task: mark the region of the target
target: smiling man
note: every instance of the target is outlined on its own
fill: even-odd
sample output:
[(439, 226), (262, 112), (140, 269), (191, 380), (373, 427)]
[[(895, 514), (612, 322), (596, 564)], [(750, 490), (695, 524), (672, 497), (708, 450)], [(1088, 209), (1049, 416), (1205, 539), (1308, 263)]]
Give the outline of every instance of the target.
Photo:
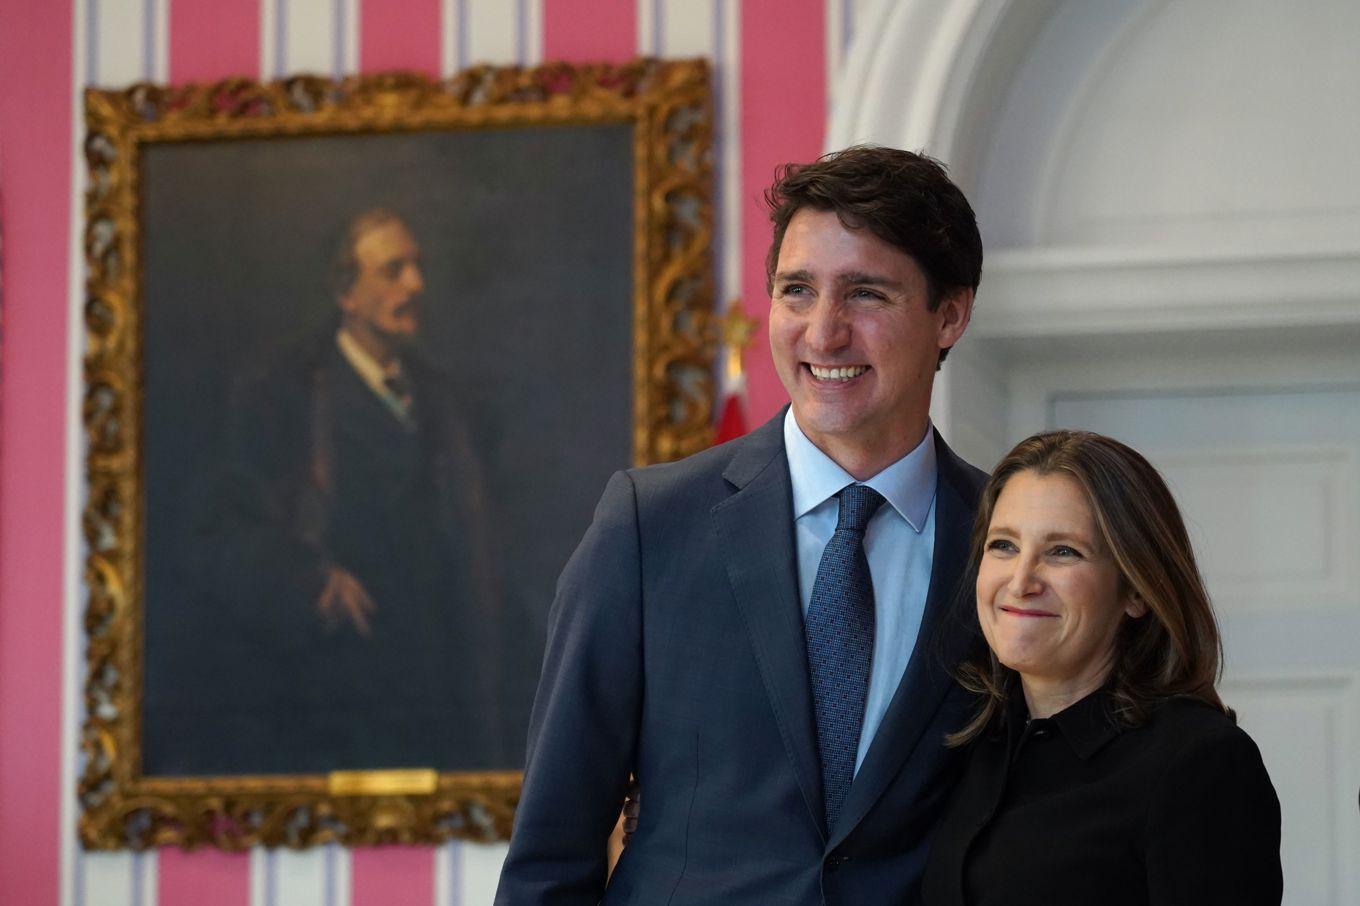
[[(942, 739), (963, 724), (969, 708), (945, 671), (965, 641), (940, 621), (964, 564), (982, 474), (955, 456), (931, 428), (928, 412), (936, 370), (968, 326), (983, 255), (973, 211), (939, 164), (921, 154), (862, 146), (783, 169), (767, 196), (775, 231), (768, 262), (771, 354), (792, 406), (750, 435), (676, 463), (618, 473), (606, 489), (593, 524), (560, 579), (530, 738), (523, 791), (497, 904), (855, 904), (916, 902), (930, 833), (952, 782), (955, 764)], [(632, 775), (642, 791), (637, 829), (606, 885), (605, 843)]]

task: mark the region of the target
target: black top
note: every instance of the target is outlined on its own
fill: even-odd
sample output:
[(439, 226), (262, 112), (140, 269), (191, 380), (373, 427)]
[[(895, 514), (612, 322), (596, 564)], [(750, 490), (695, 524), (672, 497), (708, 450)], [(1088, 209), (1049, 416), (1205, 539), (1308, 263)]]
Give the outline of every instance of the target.
[(998, 728), (973, 742), (966, 769), (933, 842), (923, 890), (926, 906), (1054, 906), (1193, 905), (1278, 906), (1282, 896), (1279, 804), (1255, 743), (1224, 714), (1198, 701), (1177, 698), (1163, 703), (1140, 728), (1125, 728), (1114, 722), (1108, 692), (1101, 689), (1048, 719), (1028, 720), (1022, 695), (1016, 693)]

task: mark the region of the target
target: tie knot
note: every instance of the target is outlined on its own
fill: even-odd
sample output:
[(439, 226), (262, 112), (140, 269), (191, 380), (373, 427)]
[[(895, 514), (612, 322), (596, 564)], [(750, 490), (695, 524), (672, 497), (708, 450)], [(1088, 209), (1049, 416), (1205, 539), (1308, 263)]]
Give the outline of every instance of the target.
[(869, 521), (885, 501), (884, 497), (876, 491), (864, 485), (849, 485), (837, 494), (839, 501), (839, 513), (836, 531), (846, 530), (863, 535)]
[(411, 395), (411, 384), (401, 372), (393, 372), (386, 375), (383, 380), (385, 388), (392, 394), (398, 398), (404, 400)]

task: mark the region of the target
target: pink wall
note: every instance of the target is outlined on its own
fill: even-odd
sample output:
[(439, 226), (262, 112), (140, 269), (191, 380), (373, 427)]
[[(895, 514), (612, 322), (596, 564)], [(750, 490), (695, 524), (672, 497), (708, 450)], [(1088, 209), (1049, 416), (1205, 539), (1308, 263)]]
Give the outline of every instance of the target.
[(68, 10), (19, 0), (0, 0), (0, 204), (3, 208), (3, 336), (0, 340), (0, 540), (0, 904), (55, 903), (58, 881), (59, 797), (66, 794), (60, 783), (62, 607), (63, 464), (65, 447), (68, 238), (71, 183), (71, 18)]
[[(84, 8), (105, 29), (120, 27), (101, 0), (37, 3), (32, 0), (0, 0), (0, 214), (3, 218), (3, 339), (0, 343), (0, 711), (0, 904), (56, 906), (62, 884), (62, 849), (74, 832), (62, 826), (61, 807), (75, 792), (62, 775), (62, 746), (63, 700), (63, 514), (65, 487), (73, 142), (72, 73), (77, 57), (74, 10)], [(769, 232), (759, 197), (776, 164), (819, 154), (826, 115), (825, 0), (715, 0), (709, 8), (694, 0), (718, 29), (724, 6), (740, 3), (734, 45), (740, 76), (725, 102), (740, 106), (739, 166), (724, 175), (722, 203), (740, 209), (740, 234), (719, 239), (740, 244), (743, 271), (738, 284), (746, 310), (763, 318), (766, 304), (762, 263)], [(262, 0), (165, 0), (168, 79), (184, 81), (260, 73)], [(441, 9), (465, 9), (472, 0), (363, 0), (358, 12), (358, 66), (367, 71), (402, 67), (437, 74), (441, 58)], [(542, 0), (542, 56), (546, 59), (624, 59), (636, 53), (639, 11), (662, 9), (660, 0)], [(243, 906), (251, 901), (251, 860), (245, 855), (165, 851), (157, 861), (155, 891), (161, 906)], [(428, 850), (357, 851), (351, 860), (352, 906), (433, 902), (433, 856)], [(762, 331), (748, 355), (750, 418), (755, 424), (773, 414), (785, 399), (772, 370)], [(102, 903), (101, 893), (74, 882), (74, 906)], [(679, 4), (664, 4), (672, 30), (687, 23), (675, 21)], [(138, 25), (137, 36), (156, 32)], [(108, 902), (129, 902), (122, 893)]]

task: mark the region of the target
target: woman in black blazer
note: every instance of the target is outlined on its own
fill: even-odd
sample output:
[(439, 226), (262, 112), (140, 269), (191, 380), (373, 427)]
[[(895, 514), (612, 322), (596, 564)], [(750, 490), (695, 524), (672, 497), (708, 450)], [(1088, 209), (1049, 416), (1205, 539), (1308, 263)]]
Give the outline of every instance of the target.
[(1114, 440), (1090, 433), (1062, 431), (1029, 437), (1001, 461), (984, 491), (975, 526), (971, 566), (976, 579), (976, 620), (986, 643), (959, 669), (960, 680), (980, 697), (974, 720), (948, 741), (970, 747), (966, 768), (932, 844), (923, 892), (926, 906), (1149, 906), (1279, 906), (1282, 895), (1279, 804), (1254, 742), (1240, 729), (1214, 689), (1222, 654), (1217, 626), (1176, 503), (1156, 470), (1139, 454)]

